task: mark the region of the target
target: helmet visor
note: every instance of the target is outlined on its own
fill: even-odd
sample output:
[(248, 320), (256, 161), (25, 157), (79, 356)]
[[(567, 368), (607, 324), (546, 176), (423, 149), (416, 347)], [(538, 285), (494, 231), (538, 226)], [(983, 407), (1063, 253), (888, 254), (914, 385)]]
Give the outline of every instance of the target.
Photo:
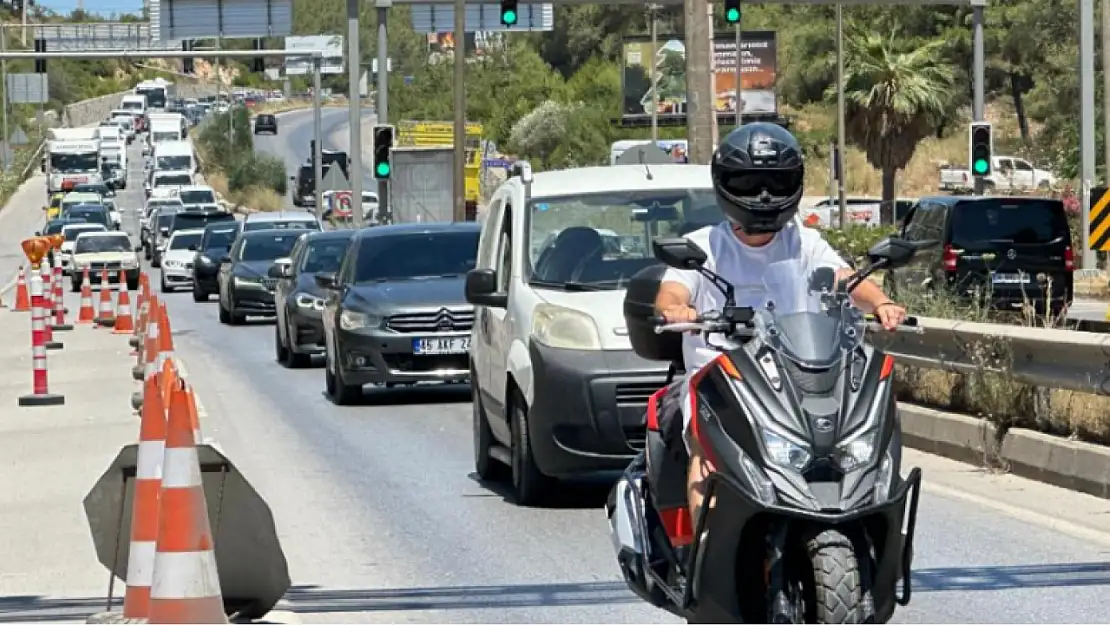
[(803, 171), (798, 168), (788, 170), (750, 170), (726, 174), (718, 174), (721, 188), (730, 195), (737, 198), (748, 197), (756, 197), (762, 194), (764, 190), (773, 197), (791, 197), (802, 188), (804, 175)]

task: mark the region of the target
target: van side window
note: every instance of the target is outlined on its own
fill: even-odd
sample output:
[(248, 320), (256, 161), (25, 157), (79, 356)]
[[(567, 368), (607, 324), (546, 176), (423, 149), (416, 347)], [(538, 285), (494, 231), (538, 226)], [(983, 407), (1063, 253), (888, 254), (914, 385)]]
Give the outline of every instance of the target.
[(504, 206), (501, 231), (499, 237), (497, 264), (498, 292), (508, 292), (512, 271), (512, 231), (513, 217), (511, 204), (507, 203)]
[(945, 205), (930, 203), (928, 212), (921, 224), (917, 240), (941, 240), (943, 231), (945, 218), (947, 210)]
[(913, 208), (907, 217), (908, 220), (904, 228), (903, 237), (908, 241), (920, 240), (919, 233), (921, 229), (921, 221), (926, 218), (928, 210), (927, 204), (919, 204)]
[(494, 256), (500, 237), (497, 229), (500, 223), (502, 201), (502, 197), (495, 197), (490, 203), (485, 214), (477, 259), (477, 268), (493, 268), (497, 260)]

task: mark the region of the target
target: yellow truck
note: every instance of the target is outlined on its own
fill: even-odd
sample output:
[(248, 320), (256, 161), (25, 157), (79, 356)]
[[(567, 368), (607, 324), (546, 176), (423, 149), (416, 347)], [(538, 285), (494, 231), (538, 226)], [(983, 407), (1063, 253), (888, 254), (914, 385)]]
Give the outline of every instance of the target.
[[(396, 125), (397, 133), (395, 145), (399, 147), (453, 147), (453, 122), (401, 121)], [(466, 125), (466, 164), (465, 197), (468, 204), (472, 203), (476, 204), (479, 198), (480, 172), (482, 159), (481, 148), (483, 128), (481, 124), (469, 122)]]

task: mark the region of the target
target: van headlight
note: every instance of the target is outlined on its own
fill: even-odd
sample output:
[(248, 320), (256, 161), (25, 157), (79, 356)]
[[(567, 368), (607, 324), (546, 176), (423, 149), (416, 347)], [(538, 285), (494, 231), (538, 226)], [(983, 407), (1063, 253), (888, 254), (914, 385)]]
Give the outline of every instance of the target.
[(810, 450), (805, 446), (785, 438), (765, 428), (760, 430), (764, 445), (768, 453), (768, 458), (777, 465), (799, 471), (805, 469), (812, 457)]
[(596, 324), (591, 316), (576, 310), (549, 304), (540, 304), (534, 310), (532, 324), (532, 338), (547, 346), (564, 349), (593, 350), (601, 349), (599, 332)]

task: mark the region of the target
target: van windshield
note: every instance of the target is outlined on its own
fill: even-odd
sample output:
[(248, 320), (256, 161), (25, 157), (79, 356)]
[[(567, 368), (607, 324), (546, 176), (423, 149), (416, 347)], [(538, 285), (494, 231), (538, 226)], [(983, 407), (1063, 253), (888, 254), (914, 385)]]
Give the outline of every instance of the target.
[(188, 170), (192, 168), (192, 158), (188, 155), (171, 155), (169, 156), (160, 156), (156, 158), (156, 169), (163, 170)]
[(985, 243), (1037, 244), (1062, 242), (1070, 235), (1062, 203), (1057, 200), (1029, 200), (985, 199), (958, 203), (952, 208), (952, 246), (974, 248)]

